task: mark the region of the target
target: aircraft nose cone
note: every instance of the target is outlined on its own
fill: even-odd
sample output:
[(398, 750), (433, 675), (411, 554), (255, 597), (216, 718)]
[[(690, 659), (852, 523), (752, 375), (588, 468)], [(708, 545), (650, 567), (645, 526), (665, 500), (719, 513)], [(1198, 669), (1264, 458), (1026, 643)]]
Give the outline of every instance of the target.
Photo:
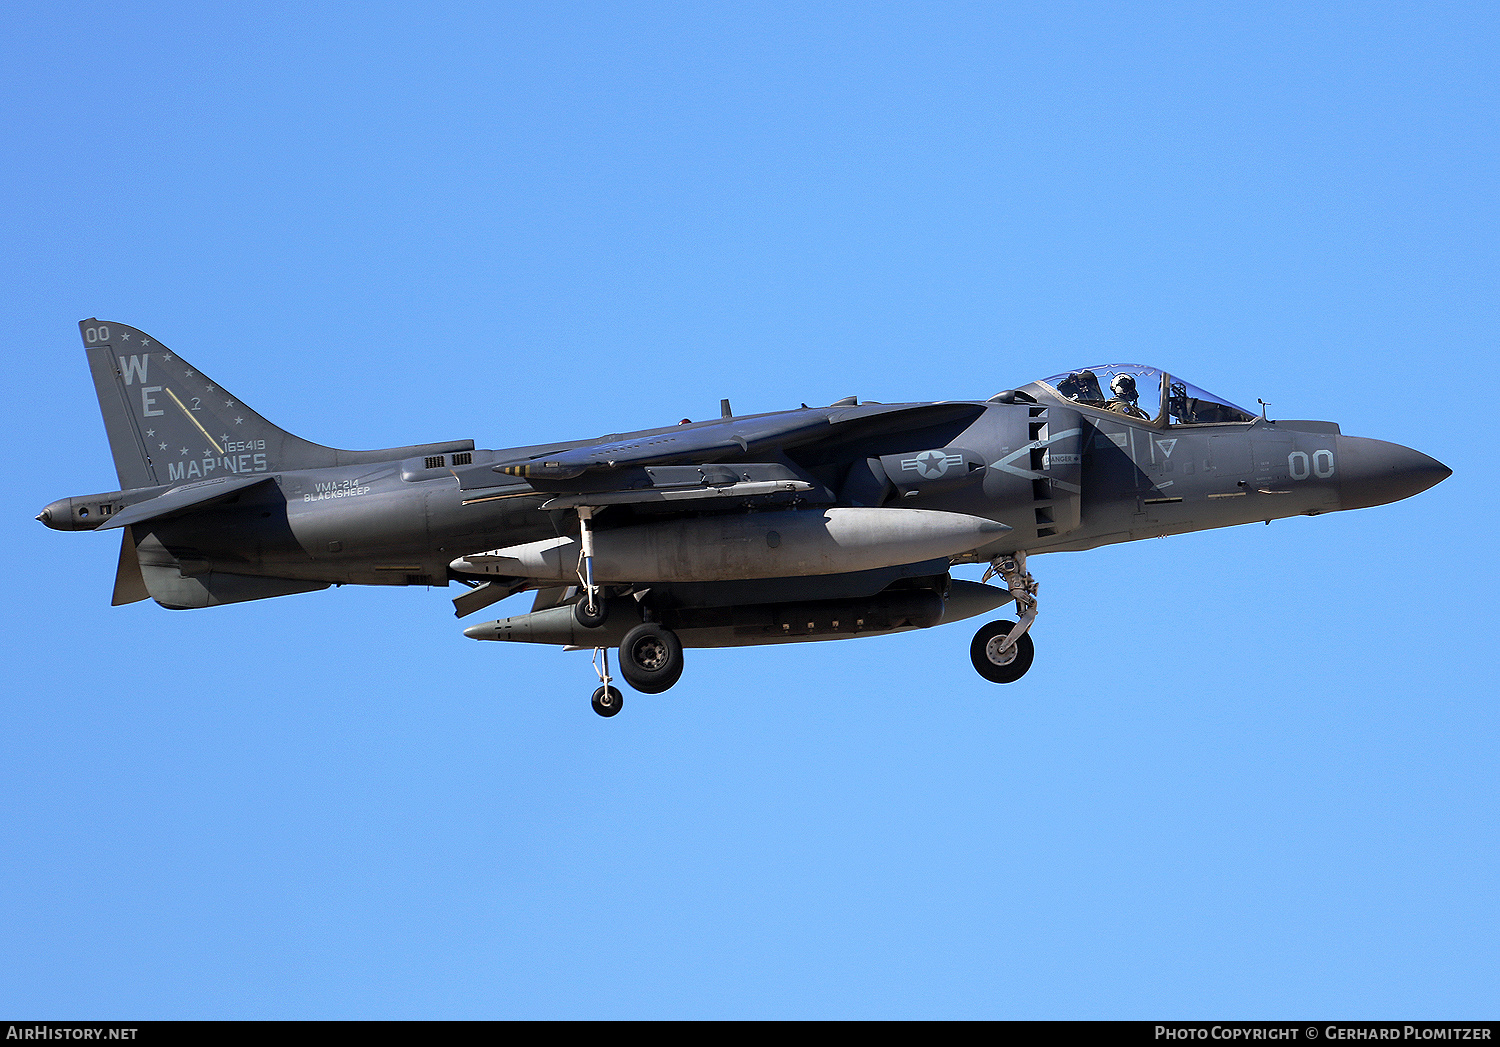
[(1426, 490), (1450, 476), (1453, 471), (1429, 456), (1406, 446), (1372, 439), (1339, 436), (1340, 506), (1344, 509), (1362, 508), (1401, 500)]

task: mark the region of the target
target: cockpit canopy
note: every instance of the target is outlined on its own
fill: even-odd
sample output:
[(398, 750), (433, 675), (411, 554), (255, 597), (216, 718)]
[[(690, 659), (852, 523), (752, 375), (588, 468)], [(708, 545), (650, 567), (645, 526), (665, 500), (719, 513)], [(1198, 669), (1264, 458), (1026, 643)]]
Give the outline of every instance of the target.
[(1063, 398), (1087, 407), (1114, 412), (1154, 424), (1159, 424), (1165, 404), (1168, 425), (1183, 425), (1252, 422), (1257, 416), (1229, 402), (1157, 369), (1137, 364), (1108, 364), (1071, 371), (1044, 379), (1039, 383)]

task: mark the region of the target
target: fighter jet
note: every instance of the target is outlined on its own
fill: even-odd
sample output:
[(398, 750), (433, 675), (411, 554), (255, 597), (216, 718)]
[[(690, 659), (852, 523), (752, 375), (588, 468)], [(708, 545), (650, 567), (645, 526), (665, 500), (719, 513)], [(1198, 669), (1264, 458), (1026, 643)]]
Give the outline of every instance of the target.
[[(876, 637), (973, 618), (1011, 603), (1017, 616), (982, 625), (969, 648), (979, 675), (998, 684), (1019, 680), (1034, 661), (1030, 629), (1040, 608), (1029, 557), (1212, 528), (1379, 505), (1418, 494), (1452, 474), (1437, 460), (1398, 444), (1342, 435), (1336, 422), (1269, 420), (1154, 367), (1122, 363), (1079, 368), (976, 400), (890, 404), (847, 399), (828, 405), (737, 417), (726, 399), (717, 418), (589, 439), (484, 451), (468, 440), (352, 452), (311, 443), (274, 426), (169, 348), (125, 324), (88, 319), (79, 325), (121, 487), (117, 491), (59, 499), (36, 517), (54, 530), (122, 531), (114, 605), (151, 598), (166, 608), (199, 608), (357, 584), (467, 587), (453, 602), (460, 618), (522, 591), (536, 592), (531, 612), (466, 628), (473, 639), (548, 644), (595, 651), (594, 711), (612, 717), (624, 705), (608, 665), (612, 648), (625, 681), (644, 694), (670, 689), (683, 672), (685, 649)], [(988, 564), (981, 583), (951, 577), (960, 564)]]

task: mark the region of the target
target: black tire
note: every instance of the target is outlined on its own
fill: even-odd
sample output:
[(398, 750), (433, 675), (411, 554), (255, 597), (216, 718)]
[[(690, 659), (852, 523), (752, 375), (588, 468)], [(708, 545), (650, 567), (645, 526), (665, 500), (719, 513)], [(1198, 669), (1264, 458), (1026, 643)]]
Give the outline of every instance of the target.
[(603, 717), (611, 717), (619, 713), (623, 705), (623, 697), (620, 691), (612, 686), (600, 686), (594, 693), (592, 699), (592, 707), (597, 714)]
[(576, 623), (586, 629), (593, 629), (601, 627), (609, 617), (608, 603), (600, 592), (595, 609), (591, 614), (588, 609), (588, 599), (586, 594), (580, 596), (573, 606), (573, 616)]
[(619, 649), (621, 675), (633, 688), (644, 693), (653, 694), (664, 692), (677, 682), (683, 670), (683, 658), (681, 642), (675, 633), (654, 622), (647, 622), (635, 627), (626, 634)]
[(983, 678), (995, 683), (1010, 683), (1020, 679), (1030, 669), (1034, 656), (1034, 646), (1029, 634), (1023, 634), (1007, 652), (1005, 660), (997, 662), (992, 657), (992, 644), (1008, 636), (1017, 623), (1001, 620), (984, 625), (976, 634), (971, 645), (971, 659), (976, 670)]

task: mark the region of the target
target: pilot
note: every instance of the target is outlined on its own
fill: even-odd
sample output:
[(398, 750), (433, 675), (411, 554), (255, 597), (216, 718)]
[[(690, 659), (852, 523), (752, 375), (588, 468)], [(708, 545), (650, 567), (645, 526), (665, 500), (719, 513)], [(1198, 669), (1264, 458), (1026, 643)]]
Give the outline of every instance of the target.
[(1128, 374), (1122, 373), (1115, 376), (1110, 383), (1112, 398), (1106, 402), (1105, 408), (1134, 418), (1147, 419), (1148, 415), (1137, 406), (1138, 394), (1134, 377)]

